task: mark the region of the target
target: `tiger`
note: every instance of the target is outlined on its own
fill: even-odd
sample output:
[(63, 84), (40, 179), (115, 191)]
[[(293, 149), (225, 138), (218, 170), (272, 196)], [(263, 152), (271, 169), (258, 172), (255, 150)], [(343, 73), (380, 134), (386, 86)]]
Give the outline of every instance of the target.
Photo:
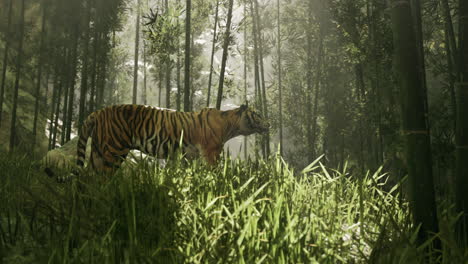
[(131, 150), (138, 150), (148, 155), (161, 159), (166, 159), (177, 150), (181, 150), (185, 157), (192, 159), (203, 157), (209, 165), (216, 165), (224, 145), (229, 139), (242, 135), (246, 136), (255, 133), (267, 133), (269, 129), (269, 122), (248, 105), (244, 104), (237, 108), (224, 111), (213, 108), (205, 108), (197, 112), (182, 112), (168, 109), (164, 109), (143, 105), (126, 104), (122, 105), (113, 105), (91, 113), (83, 123), (79, 131), (79, 139), (77, 145), (77, 155), (76, 164), (78, 168), (84, 168), (87, 139), (92, 138), (90, 161), (91, 167), (97, 172), (111, 173), (119, 168)]

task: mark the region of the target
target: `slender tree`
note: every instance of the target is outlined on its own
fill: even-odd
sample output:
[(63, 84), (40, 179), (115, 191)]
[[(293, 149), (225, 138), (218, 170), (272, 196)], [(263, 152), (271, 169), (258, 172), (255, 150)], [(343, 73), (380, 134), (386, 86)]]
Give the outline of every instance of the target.
[(308, 28), (306, 31), (306, 68), (306, 87), (305, 101), (306, 107), (305, 115), (306, 135), (306, 140), (309, 147), (307, 153), (307, 162), (312, 162), (314, 159), (313, 155), (314, 147), (312, 139), (312, 106), (313, 82), (313, 54), (312, 50), (313, 46), (312, 41), (312, 22), (310, 21), (312, 16), (311, 2), (309, 2), (309, 22)]
[[(60, 139), (60, 143), (63, 147), (66, 141), (66, 131), (67, 123), (69, 119), (67, 115), (68, 115), (68, 102), (69, 94), (71, 89), (69, 86), (70, 82), (71, 82), (70, 78), (71, 74), (70, 75), (71, 70), (69, 65), (72, 65), (72, 52), (71, 48), (67, 48), (66, 63), (64, 64), (68, 66), (63, 68), (63, 79), (62, 90), (64, 90), (63, 101), (62, 118), (62, 122)], [(69, 44), (73, 45), (71, 40)], [(69, 38), (72, 40), (73, 38), (74, 37)]]
[[(441, 0), (442, 14), (444, 20), (445, 26), (445, 32), (447, 35), (447, 46), (450, 50), (451, 55), (451, 59), (455, 64), (457, 61), (457, 54), (458, 54), (456, 41), (454, 27), (453, 29), (453, 24), (448, 0)], [(459, 78), (459, 72), (457, 70), (457, 75)]]
[[(56, 103), (55, 107), (53, 104), (54, 110), (53, 108), (54, 114), (54, 119), (53, 123), (54, 123), (53, 127), (52, 138), (52, 149), (54, 149), (58, 140), (57, 141), (57, 136), (59, 125), (60, 106), (61, 102), (62, 94), (64, 86), (64, 78), (65, 78), (64, 74), (63, 69), (61, 69), (59, 75), (59, 80), (57, 90), (58, 90), (57, 94)], [(64, 51), (65, 54), (68, 51)]]
[(191, 110), (190, 99), (190, 93), (191, 89), (190, 88), (190, 56), (191, 34), (191, 0), (186, 0), (186, 11), (185, 34), (185, 58), (184, 81), (184, 111), (187, 111), (186, 112)]
[[(171, 85), (172, 66), (172, 62), (170, 56), (171, 51), (168, 51), (166, 55), (165, 53), (166, 75), (166, 108), (170, 109), (171, 107), (170, 103)], [(168, 21), (170, 21), (169, 18), (170, 14), (169, 13), (169, 1), (165, 0), (165, 15), (167, 19), (168, 17)]]
[(90, 30), (91, 4), (91, 0), (87, 0), (86, 5), (85, 26), (85, 32), (83, 40), (83, 52), (81, 60), (82, 61), (81, 76), (81, 87), (80, 91), (79, 112), (79, 128), (83, 124), (85, 116), (86, 110), (85, 111), (86, 103), (86, 98), (88, 87), (88, 76), (89, 50)]
[(65, 141), (68, 142), (71, 138), (72, 123), (73, 109), (74, 98), (76, 79), (77, 72), (78, 56), (79, 29), (78, 25), (75, 25), (73, 36), (72, 60), (71, 67), (70, 80), (68, 102), (67, 117), (65, 129)]
[(42, 4), (43, 4), (41, 28), (40, 45), (38, 57), (37, 74), (36, 80), (35, 99), (34, 115), (32, 135), (33, 139), (31, 146), (31, 151), (34, 151), (36, 141), (37, 127), (38, 116), (39, 112), (39, 108), (41, 81), (43, 64), (44, 42), (45, 37), (46, 33), (46, 29), (45, 24), (46, 26), (47, 8), (47, 2), (48, 1), (44, 0)]
[(135, 44), (134, 61), (133, 82), (133, 90), (132, 103), (135, 104), (137, 103), (137, 96), (138, 76), (138, 65), (139, 47), (140, 27), (140, 0), (137, 0), (137, 12), (136, 21), (135, 40)]
[[(105, 92), (107, 85), (107, 76), (108, 72), (107, 72), (109, 61), (108, 55), (106, 52), (102, 52), (101, 58), (100, 60), (98, 84), (96, 107), (96, 109), (100, 109), (104, 106)], [(104, 42), (101, 44), (105, 44)]]
[(283, 123), (282, 94), (282, 76), (281, 53), (281, 35), (280, 24), (281, 26), (280, 19), (280, 2), (281, 1), (277, 0), (277, 50), (278, 84), (278, 91), (279, 95), (278, 99), (279, 111), (279, 145), (280, 147), (279, 152), (282, 157), (283, 155)]
[(158, 70), (159, 79), (158, 86), (158, 106), (161, 107), (162, 107), (162, 99), (163, 81), (163, 70), (161, 66)]
[(229, 3), (227, 17), (226, 30), (224, 38), (223, 49), (223, 50), (220, 73), (218, 91), (217, 97), (216, 108), (219, 109), (221, 108), (222, 97), (223, 95), (224, 77), (227, 60), (229, 44), (230, 42), (230, 33), (232, 14), (233, 4), (233, 0), (229, 0)]
[(170, 61), (169, 61), (166, 66), (166, 100), (165, 104), (166, 108), (170, 109), (171, 107), (170, 101), (171, 85), (171, 76), (172, 71), (170, 63)]
[(456, 114), (457, 110), (455, 90), (455, 81), (459, 79), (459, 72), (456, 68), (457, 58), (457, 48), (456, 44), (454, 31), (453, 26), (448, 0), (441, 0), (442, 12), (442, 16), (444, 19), (444, 24), (445, 28), (444, 32), (445, 42), (445, 46), (447, 63), (447, 67), (449, 78), (449, 88), (452, 116), (454, 129), (456, 129)]
[[(177, 36), (176, 41), (177, 56), (176, 63), (176, 71), (177, 77), (176, 75), (177, 88), (176, 103), (176, 107), (177, 111), (181, 111), (181, 98), (182, 92), (180, 80), (181, 68), (181, 62), (180, 64), (181, 56), (180, 51), (181, 49), (180, 44), (180, 40), (179, 36)], [(180, 25), (179, 18), (177, 18), (177, 19), (177, 28), (178, 30)], [(180, 4), (180, 0), (177, 0), (177, 6), (181, 5)]]
[(18, 103), (18, 95), (21, 76), (22, 65), (23, 49), (24, 31), (25, 17), (24, 19), (25, 11), (25, 0), (22, 0), (19, 30), (19, 42), (18, 53), (16, 63), (16, 73), (14, 90), (12, 110), (11, 120), (10, 135), (10, 142), (9, 149), (11, 153), (14, 150), (16, 137), (16, 119)]
[[(313, 62), (314, 53), (313, 50), (314, 46), (312, 41), (313, 39), (313, 29), (314, 25), (313, 16), (313, 2), (309, 0), (308, 5), (308, 14), (307, 28), (305, 33), (306, 35), (306, 90), (305, 99), (306, 109), (305, 113), (306, 135), (307, 143), (308, 147), (307, 154), (307, 162), (312, 162), (314, 159), (314, 151), (315, 149), (313, 133), (313, 122), (312, 97), (314, 93), (313, 70), (314, 67)], [(317, 64), (317, 70), (319, 67), (318, 62)]]
[[(254, 68), (254, 80), (255, 100), (256, 106), (258, 109), (262, 109), (262, 98), (260, 90), (260, 75), (259, 70), (258, 39), (257, 40), (258, 25), (255, 14), (253, 0), (250, 0), (250, 8), (252, 19), (252, 32), (254, 48), (253, 50)], [(255, 136), (256, 140), (256, 146), (260, 145), (260, 144), (259, 140), (260, 136)], [(266, 154), (262, 144), (262, 153), (264, 157)]]
[(317, 72), (315, 80), (314, 89), (314, 98), (312, 116), (312, 125), (311, 138), (312, 138), (310, 147), (313, 149), (311, 151), (312, 155), (312, 159), (315, 159), (317, 154), (316, 151), (317, 134), (318, 126), (317, 122), (319, 98), (320, 84), (321, 78), (321, 74), (323, 55), (323, 35), (320, 29), (319, 40), (319, 44), (317, 58)]
[(88, 105), (88, 113), (91, 113), (95, 111), (96, 97), (96, 88), (97, 72), (98, 62), (99, 44), (100, 46), (99, 39), (99, 23), (97, 22), (99, 13), (96, 10), (95, 14), (94, 23), (94, 27), (93, 29), (94, 31), (92, 51), (92, 61), (90, 79), (90, 97)]
[(13, 0), (9, 0), (8, 15), (8, 19), (7, 26), (5, 34), (5, 45), (3, 57), (2, 70), (2, 74), (0, 88), (0, 127), (1, 127), (3, 111), (3, 105), (5, 89), (6, 74), (8, 63), (8, 57), (10, 42), (11, 41), (10, 30), (12, 17), (13, 7)]
[(182, 92), (180, 80), (181, 69), (180, 60), (180, 48), (178, 44), (177, 53), (177, 59), (176, 64), (177, 74), (176, 78), (177, 86), (176, 105), (177, 112), (181, 110), (181, 96)]
[(366, 0), (366, 14), (367, 20), (366, 20), (369, 30), (369, 48), (368, 55), (372, 71), (369, 76), (372, 95), (370, 100), (369, 98), (368, 108), (370, 108), (373, 113), (376, 113), (375, 118), (369, 118), (372, 123), (372, 128), (371, 132), (373, 131), (371, 140), (372, 140), (374, 147), (374, 151), (373, 168), (379, 166), (383, 163), (383, 154), (384, 150), (382, 134), (381, 95), (380, 81), (381, 79), (378, 61), (379, 59), (378, 44), (378, 40), (376, 32), (377, 25), (376, 20), (376, 15), (375, 0)]
[(468, 5), (467, 1), (459, 0), (459, 72), (460, 80), (457, 84), (457, 111), (456, 134), (456, 203), (458, 211), (463, 213), (459, 220), (458, 227), (459, 240), (462, 246), (466, 246), (468, 242), (468, 162), (467, 163), (468, 157)]
[[(415, 33), (415, 37), (418, 57), (418, 70), (421, 77), (421, 86), (422, 84), (421, 92), (423, 93), (421, 97), (424, 99), (424, 105), (426, 109), (425, 111), (428, 112), (427, 90), (426, 77), (425, 60), (423, 42), (422, 24), (421, 13), (421, 7), (420, 0), (411, 0), (411, 7), (412, 15), (414, 22), (413, 22)], [(425, 116), (429, 128), (429, 121), (426, 114)]]
[[(244, 103), (247, 103), (247, 87), (248, 89), (247, 82), (247, 66), (248, 58), (247, 37), (247, 23), (245, 23), (244, 26), (244, 76)], [(248, 157), (248, 143), (247, 138), (248, 137), (244, 136), (244, 157), (246, 161)], [(244, 16), (244, 20), (246, 20), (248, 16), (247, 11), (247, 6), (248, 5), (244, 4), (243, 14)]]
[(212, 80), (213, 70), (214, 72), (213, 64), (215, 52), (216, 40), (217, 32), (218, 16), (219, 0), (217, 0), (216, 3), (215, 14), (214, 27), (213, 32), (212, 47), (210, 63), (210, 68), (208, 84), (208, 90), (206, 107), (209, 107), (210, 103), (211, 90)]
[(45, 93), (44, 91), (45, 96), (43, 98), (43, 104), (45, 109), (48, 109), (48, 103), (49, 93), (49, 89), (50, 67), (46, 67), (45, 79), (44, 83), (45, 89)]
[[(426, 115), (425, 100), (422, 95), (422, 81), (418, 63), (418, 52), (410, 4), (409, 0), (394, 0), (392, 8), (393, 43), (394, 43), (396, 64), (396, 75), (400, 87), (402, 118), (402, 130), (405, 143), (405, 155), (411, 191), (411, 208), (413, 212), (413, 219), (416, 226), (421, 225), (418, 235), (419, 243), (425, 242), (432, 233), (438, 233), (438, 227), (432, 169), (432, 165), (429, 132), (426, 120)], [(433, 245), (438, 248), (438, 241)]]
[[(263, 114), (267, 120), (268, 118), (268, 112), (266, 92), (265, 73), (263, 59), (264, 59), (263, 52), (263, 38), (262, 29), (263, 31), (262, 25), (261, 18), (259, 14), (258, 0), (253, 0), (254, 4), (257, 28), (256, 34), (258, 34), (257, 40), (258, 44), (258, 51), (260, 71), (261, 83), (260, 89), (260, 93), (259, 93), (262, 98), (262, 108)], [(263, 140), (264, 142), (264, 158), (270, 154), (270, 137), (269, 133), (266, 133)]]
[(55, 112), (56, 101), (59, 100), (58, 95), (59, 70), (58, 66), (59, 67), (60, 63), (58, 62), (58, 58), (55, 58), (55, 64), (54, 68), (52, 94), (52, 98), (50, 106), (49, 125), (49, 130), (48, 128), (49, 133), (48, 150), (50, 150), (54, 148), (53, 141), (54, 128), (55, 122), (54, 123), (55, 117), (54, 119), (55, 115), (56, 111)]
[(147, 42), (143, 41), (143, 92), (142, 90), (143, 104), (146, 105), (147, 103), (147, 58), (146, 43)]

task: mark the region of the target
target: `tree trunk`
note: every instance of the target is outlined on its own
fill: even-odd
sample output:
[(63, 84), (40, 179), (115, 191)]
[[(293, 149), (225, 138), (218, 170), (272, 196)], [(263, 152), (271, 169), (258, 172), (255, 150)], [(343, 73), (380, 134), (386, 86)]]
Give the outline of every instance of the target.
[(280, 24), (281, 26), (280, 19), (280, 2), (281, 1), (277, 0), (277, 53), (278, 59), (277, 63), (278, 67), (278, 89), (279, 97), (278, 99), (279, 111), (279, 153), (282, 157), (283, 155), (283, 147), (284, 149), (283, 140), (283, 120), (282, 99), (282, 75), (281, 54), (281, 37)]
[(143, 42), (143, 80), (143, 89), (142, 94), (143, 104), (146, 105), (147, 105), (147, 59), (146, 57), (147, 53), (146, 48), (146, 44), (147, 43)]
[(171, 108), (170, 101), (171, 83), (171, 80), (172, 70), (170, 62), (169, 61), (166, 65), (166, 104), (166, 108), (170, 109)]
[(138, 76), (138, 65), (139, 47), (140, 27), (140, 0), (137, 0), (137, 15), (136, 22), (135, 43), (134, 61), (133, 82), (133, 90), (132, 103), (135, 104), (137, 103), (137, 96)]
[(54, 119), (55, 111), (55, 107), (57, 99), (58, 89), (58, 83), (59, 79), (58, 66), (59, 64), (56, 60), (55, 65), (52, 89), (52, 98), (50, 106), (49, 127), (49, 139), (48, 150), (54, 149), (53, 148), (53, 139), (54, 123), (55, 117)]
[[(257, 40), (258, 25), (255, 14), (253, 0), (250, 0), (250, 6), (252, 18), (252, 31), (254, 46), (253, 52), (254, 54), (254, 81), (255, 97), (256, 105), (257, 109), (262, 109), (262, 98), (260, 90), (260, 75), (259, 70), (258, 39)], [(262, 154), (265, 158), (266, 155), (265, 150), (262, 145)], [(259, 143), (258, 141), (259, 136), (256, 135), (256, 144), (258, 147)]]
[[(181, 99), (182, 91), (180, 81), (180, 68), (181, 70), (180, 59), (181, 55), (180, 54), (180, 39), (178, 35), (177, 38), (176, 44), (177, 48), (177, 54), (176, 67), (176, 71), (177, 77), (176, 75), (177, 88), (176, 103), (176, 107), (177, 111), (181, 111)], [(177, 28), (179, 28), (179, 18), (177, 18)], [(179, 7), (180, 1), (180, 0), (177, 0), (177, 4)]]
[(87, 7), (85, 23), (85, 36), (83, 40), (83, 53), (82, 60), (81, 83), (80, 95), (79, 110), (79, 119), (78, 117), (79, 122), (78, 127), (81, 127), (84, 121), (85, 117), (86, 109), (85, 111), (86, 103), (87, 90), (88, 80), (88, 58), (89, 54), (90, 26), (91, 0), (87, 0)]
[(370, 74), (371, 87), (372, 91), (372, 96), (370, 101), (372, 105), (372, 112), (376, 114), (376, 118), (371, 120), (374, 125), (372, 127), (371, 131), (371, 136), (375, 141), (373, 142), (375, 153), (371, 156), (374, 156), (374, 161), (372, 169), (376, 169), (384, 163), (384, 150), (382, 132), (382, 123), (381, 118), (382, 114), (380, 84), (380, 76), (378, 52), (377, 47), (376, 28), (377, 24), (375, 20), (376, 17), (374, 0), (368, 0), (366, 3), (370, 41), (369, 45), (372, 74)]
[[(312, 58), (313, 54), (312, 49), (312, 31), (311, 33), (312, 27), (310, 20), (309, 23), (309, 28), (306, 33), (307, 45), (307, 56), (306, 60), (307, 70), (306, 68), (307, 76), (307, 84), (306, 82), (307, 87), (305, 97), (305, 122), (306, 127), (307, 153), (307, 163), (313, 162), (314, 158), (314, 149), (312, 131), (312, 105), (313, 83), (313, 65)], [(309, 7), (309, 13), (311, 10)]]
[(228, 12), (227, 17), (226, 30), (224, 38), (223, 49), (223, 50), (220, 73), (218, 90), (216, 106), (217, 110), (221, 109), (222, 98), (223, 94), (224, 78), (225, 70), (227, 61), (228, 51), (230, 40), (230, 33), (232, 14), (233, 4), (233, 0), (229, 0)]
[(451, 112), (453, 123), (454, 130), (456, 130), (456, 114), (457, 110), (455, 90), (455, 81), (459, 79), (454, 77), (459, 75), (456, 69), (457, 67), (456, 63), (457, 63), (456, 55), (457, 51), (453, 26), (448, 3), (448, 0), (441, 0), (441, 3), (443, 11), (442, 16), (444, 17), (445, 25), (444, 38), (445, 36), (445, 46), (447, 62), (447, 66), (449, 82), (449, 89), (451, 108)]
[(10, 142), (9, 149), (11, 153), (13, 151), (16, 143), (16, 120), (18, 101), (18, 97), (19, 87), (21, 75), (22, 60), (23, 52), (24, 27), (25, 17), (24, 19), (25, 9), (25, 0), (22, 0), (21, 10), (21, 14), (19, 30), (19, 38), (20, 36), (19, 43), (18, 52), (16, 66), (16, 72), (14, 92), (12, 106), (11, 124), (10, 131)]
[(186, 0), (186, 14), (185, 37), (185, 53), (184, 86), (184, 111), (188, 112), (189, 110), (190, 112), (190, 90), (191, 92), (190, 83), (190, 59), (191, 29), (191, 0)]
[(42, 72), (43, 62), (44, 44), (45, 34), (46, 36), (45, 24), (47, 12), (47, 8), (46, 1), (43, 1), (43, 10), (41, 26), (41, 32), (39, 56), (38, 60), (37, 71), (35, 95), (35, 105), (32, 135), (33, 140), (31, 148), (32, 154), (34, 151), (36, 141), (37, 129), (37, 123), (39, 111), (40, 92)]
[[(247, 64), (248, 58), (247, 39), (247, 25), (245, 22), (244, 27), (245, 25), (244, 32), (244, 103), (247, 103), (247, 87), (248, 89), (247, 82)], [(244, 159), (247, 160), (248, 156), (248, 145), (247, 136), (244, 136)], [(247, 17), (247, 9), (246, 4), (245, 2), (243, 11), (244, 17), (244, 21), (246, 21)]]
[(158, 107), (162, 107), (162, 102), (161, 97), (162, 99), (163, 80), (163, 70), (161, 66), (158, 70), (159, 72), (159, 78), (158, 89), (159, 87), (158, 96)]
[(101, 66), (99, 67), (100, 71), (98, 82), (98, 96), (96, 104), (96, 109), (100, 109), (103, 108), (104, 104), (104, 96), (107, 84), (107, 76), (108, 58), (105, 54), (101, 60)]
[(7, 32), (5, 35), (6, 37), (5, 42), (4, 57), (3, 55), (2, 80), (0, 86), (0, 127), (1, 127), (3, 111), (3, 105), (5, 89), (6, 72), (7, 70), (8, 56), (10, 41), (10, 30), (12, 14), (13, 6), (13, 0), (10, 0), (8, 10), (8, 15)]
[(50, 71), (50, 67), (46, 67), (45, 80), (45, 97), (44, 95), (43, 100), (44, 108), (47, 109), (48, 109), (48, 105), (49, 89), (49, 83)]
[(314, 88), (314, 99), (312, 117), (312, 133), (311, 137), (312, 137), (311, 145), (312, 151), (311, 150), (312, 156), (312, 160), (311, 158), (310, 162), (314, 160), (317, 156), (316, 150), (317, 134), (318, 126), (317, 122), (318, 110), (318, 106), (319, 102), (318, 100), (320, 88), (321, 74), (323, 54), (323, 36), (320, 32), (319, 41), (319, 43), (317, 59), (318, 59), (317, 64), (317, 71)]
[(55, 109), (54, 112), (54, 124), (53, 128), (52, 145), (52, 149), (56, 149), (55, 148), (57, 141), (57, 134), (59, 125), (58, 122), (60, 111), (60, 106), (62, 94), (63, 84), (63, 73), (61, 72), (60, 80), (58, 86), (58, 91), (56, 103)]
[(314, 149), (315, 147), (313, 142), (312, 127), (313, 119), (312, 114), (312, 97), (314, 89), (313, 88), (313, 55), (314, 55), (312, 50), (313, 46), (312, 42), (313, 26), (312, 16), (313, 12), (313, 4), (310, 0), (308, 6), (308, 10), (309, 17), (307, 23), (308, 28), (306, 30), (306, 66), (306, 77), (305, 106), (305, 115), (304, 122), (306, 126), (306, 135), (307, 153), (306, 151), (307, 159), (307, 163), (313, 162), (314, 158)]
[[(411, 192), (411, 208), (413, 212), (414, 227), (421, 225), (418, 235), (418, 241), (420, 244), (426, 241), (434, 233), (438, 233), (438, 225), (432, 169), (431, 151), (430, 144), (429, 131), (426, 120), (425, 98), (422, 98), (423, 93), (422, 88), (423, 81), (419, 70), (417, 41), (416, 41), (410, 4), (409, 0), (393, 0), (392, 12), (393, 39), (395, 50), (396, 68), (396, 74), (400, 89), (402, 113), (402, 130), (405, 141), (405, 149), (406, 161)], [(439, 242), (436, 238), (434, 241), (434, 248), (440, 248)]]
[[(189, 107), (190, 111), (193, 111), (194, 98), (195, 92), (196, 90), (191, 86), (190, 92)], [(190, 48), (193, 52), (195, 44), (194, 42), (194, 38), (192, 37), (190, 41), (191, 41), (190, 46), (191, 44)], [(189, 79), (190, 77), (190, 84), (193, 85), (194, 74), (190, 74)], [(192, 57), (191, 59), (193, 59)], [(193, 32), (192, 33), (193, 35)]]
[(176, 61), (177, 74), (176, 79), (177, 77), (177, 95), (176, 97), (177, 111), (181, 111), (181, 95), (182, 91), (180, 81), (180, 71), (181, 67), (180, 62), (180, 51), (178, 46), (177, 55), (177, 63)]
[(88, 106), (88, 113), (91, 113), (95, 111), (96, 97), (96, 86), (97, 72), (98, 62), (97, 64), (98, 59), (99, 45), (99, 41), (98, 26), (96, 25), (97, 15), (96, 15), (94, 23), (93, 49), (91, 72), (90, 89), (90, 98)]
[(76, 26), (73, 38), (72, 62), (70, 79), (70, 83), (69, 90), (70, 90), (68, 100), (67, 119), (66, 126), (64, 129), (66, 130), (65, 137), (65, 141), (68, 142), (71, 138), (72, 122), (74, 97), (74, 93), (76, 80), (78, 53), (79, 30), (78, 26)]
[(216, 1), (215, 17), (214, 26), (214, 30), (212, 44), (212, 49), (210, 63), (210, 70), (209, 74), (208, 87), (207, 102), (206, 107), (209, 107), (210, 103), (211, 89), (212, 79), (212, 75), (214, 70), (213, 68), (213, 64), (215, 52), (216, 37), (217, 33), (218, 16), (219, 0)]
[[(451, 16), (450, 11), (450, 9), (448, 0), (441, 0), (441, 4), (443, 12), (443, 16), (445, 24), (445, 29), (447, 36), (448, 40), (447, 43), (448, 47), (451, 51), (451, 58), (453, 63), (455, 64), (458, 62), (457, 55), (458, 53), (454, 30)], [(457, 70), (457, 79), (459, 79), (459, 73)]]
[[(411, 0), (411, 8), (413, 19), (415, 34), (416, 45), (418, 53), (418, 69), (421, 76), (421, 92), (424, 93), (420, 96), (424, 99), (425, 112), (428, 112), (427, 90), (426, 79), (424, 52), (423, 41), (422, 26), (421, 15), (420, 0)], [(429, 119), (428, 121), (427, 115), (425, 115), (428, 128), (430, 128), (429, 123)]]
[(458, 99), (457, 106), (456, 151), (456, 206), (458, 211), (463, 213), (459, 220), (456, 233), (459, 234), (459, 241), (462, 246), (466, 246), (468, 242), (468, 161), (467, 163), (468, 157), (468, 3), (464, 0), (459, 0), (459, 72), (460, 80), (457, 84), (457, 95)]
[[(166, 93), (165, 104), (166, 108), (170, 109), (171, 107), (170, 101), (171, 85), (172, 66), (172, 62), (170, 58), (170, 54), (169, 52), (165, 55), (166, 77)], [(165, 0), (165, 13), (166, 17), (169, 17), (169, 1), (167, 0)]]
[[(68, 95), (70, 88), (69, 89), (70, 77), (70, 67), (65, 67), (64, 70), (63, 76), (62, 89), (64, 89), (63, 103), (62, 116), (62, 123), (61, 138), (60, 145), (62, 146), (65, 144), (66, 130), (68, 119), (67, 115), (68, 113), (67, 108), (68, 110), (68, 99), (69, 95)], [(71, 50), (67, 48), (65, 61), (65, 65), (71, 65)]]
[[(255, 11), (257, 20), (257, 30), (258, 37), (259, 59), (260, 67), (261, 87), (261, 91), (260, 89), (262, 100), (262, 110), (264, 118), (268, 119), (268, 113), (267, 102), (265, 82), (264, 72), (263, 55), (263, 44), (262, 29), (263, 31), (261, 20), (259, 13), (258, 0), (253, 0), (255, 4)], [(263, 136), (265, 153), (264, 157), (269, 156), (270, 152), (270, 136), (268, 132)]]

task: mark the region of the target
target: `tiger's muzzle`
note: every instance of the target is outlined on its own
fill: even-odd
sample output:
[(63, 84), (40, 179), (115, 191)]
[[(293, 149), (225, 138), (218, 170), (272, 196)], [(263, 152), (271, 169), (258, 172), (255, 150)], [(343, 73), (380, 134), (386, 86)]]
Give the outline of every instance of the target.
[(267, 122), (258, 122), (256, 130), (257, 128), (258, 133), (263, 133), (261, 134), (268, 133), (270, 128), (270, 124)]

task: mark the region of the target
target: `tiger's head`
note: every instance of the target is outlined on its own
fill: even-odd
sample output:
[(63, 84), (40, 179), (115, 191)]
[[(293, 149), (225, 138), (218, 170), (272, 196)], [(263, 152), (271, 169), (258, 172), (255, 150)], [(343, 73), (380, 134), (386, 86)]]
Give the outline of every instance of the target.
[(242, 135), (249, 135), (255, 133), (268, 133), (270, 125), (266, 119), (265, 119), (259, 114), (254, 110), (246, 105), (242, 105), (237, 109), (237, 113), (240, 117), (239, 128), (239, 133)]

